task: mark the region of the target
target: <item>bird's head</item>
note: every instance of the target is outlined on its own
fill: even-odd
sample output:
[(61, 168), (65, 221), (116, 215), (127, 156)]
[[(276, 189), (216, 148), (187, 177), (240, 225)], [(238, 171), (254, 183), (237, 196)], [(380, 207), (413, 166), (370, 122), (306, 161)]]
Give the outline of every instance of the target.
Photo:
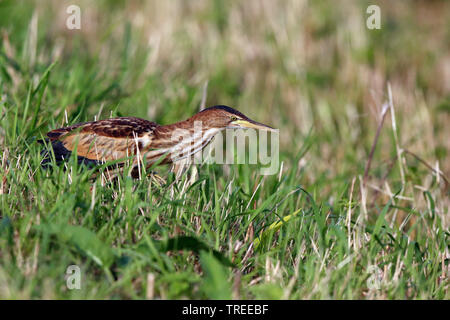
[(261, 123), (255, 121), (249, 118), (240, 112), (228, 106), (219, 105), (204, 109), (194, 116), (195, 121), (201, 121), (205, 125), (212, 128), (226, 129), (249, 128), (264, 130), (269, 131), (275, 131), (275, 129), (271, 127)]

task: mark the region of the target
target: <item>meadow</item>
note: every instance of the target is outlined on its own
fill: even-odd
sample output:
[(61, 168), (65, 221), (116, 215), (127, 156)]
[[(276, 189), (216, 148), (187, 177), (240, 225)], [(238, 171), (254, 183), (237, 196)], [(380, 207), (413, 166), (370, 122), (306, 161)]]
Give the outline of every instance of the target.
[[(366, 25), (368, 1), (205, 1), (55, 1), (0, 0), (0, 299), (449, 299), (450, 220), (449, 215), (450, 143), (450, 1), (375, 1), (381, 8), (381, 29), (369, 30)], [(100, 178), (92, 179), (93, 170), (79, 165), (72, 159), (67, 165), (47, 170), (40, 167), (42, 146), (35, 142), (52, 129), (79, 122), (118, 116), (136, 116), (166, 125), (192, 116), (203, 105), (210, 106), (218, 104), (233, 106), (253, 119), (280, 129), (280, 168), (275, 175), (259, 175), (258, 165), (207, 164), (194, 166), (177, 182), (164, 166), (156, 170), (167, 177), (168, 185), (158, 186), (149, 178), (136, 180), (124, 175), (115, 183), (106, 183)], [(81, 29), (69, 29), (66, 25), (69, 5), (81, 7)], [(81, 271), (80, 290), (67, 287), (67, 267), (75, 265)]]

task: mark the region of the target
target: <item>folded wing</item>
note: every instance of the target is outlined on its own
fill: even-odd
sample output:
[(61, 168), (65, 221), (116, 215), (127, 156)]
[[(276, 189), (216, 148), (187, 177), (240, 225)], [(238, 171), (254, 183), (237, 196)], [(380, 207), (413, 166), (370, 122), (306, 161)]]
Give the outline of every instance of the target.
[(142, 149), (143, 144), (148, 144), (154, 129), (159, 125), (143, 119), (131, 117), (122, 117), (78, 124), (53, 130), (46, 134), (52, 144), (56, 159), (67, 158), (71, 152), (76, 152), (79, 157), (95, 161), (108, 161), (126, 158), (136, 154), (138, 149)]

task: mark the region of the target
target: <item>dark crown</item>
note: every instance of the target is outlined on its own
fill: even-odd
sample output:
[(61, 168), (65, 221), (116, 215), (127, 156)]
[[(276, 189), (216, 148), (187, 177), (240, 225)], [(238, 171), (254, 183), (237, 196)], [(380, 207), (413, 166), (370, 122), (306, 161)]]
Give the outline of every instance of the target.
[(202, 110), (200, 113), (210, 110), (223, 110), (231, 114), (233, 114), (240, 117), (240, 118), (247, 119), (247, 118), (245, 115), (238, 111), (228, 106), (222, 105), (218, 105), (210, 107), (209, 107)]

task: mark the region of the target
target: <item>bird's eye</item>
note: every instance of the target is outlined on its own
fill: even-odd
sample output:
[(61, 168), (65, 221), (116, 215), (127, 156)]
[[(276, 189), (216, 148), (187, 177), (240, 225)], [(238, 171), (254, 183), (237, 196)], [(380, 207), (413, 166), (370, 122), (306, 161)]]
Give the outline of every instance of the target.
[(231, 121), (235, 121), (239, 119), (238, 118), (234, 116), (231, 116)]

